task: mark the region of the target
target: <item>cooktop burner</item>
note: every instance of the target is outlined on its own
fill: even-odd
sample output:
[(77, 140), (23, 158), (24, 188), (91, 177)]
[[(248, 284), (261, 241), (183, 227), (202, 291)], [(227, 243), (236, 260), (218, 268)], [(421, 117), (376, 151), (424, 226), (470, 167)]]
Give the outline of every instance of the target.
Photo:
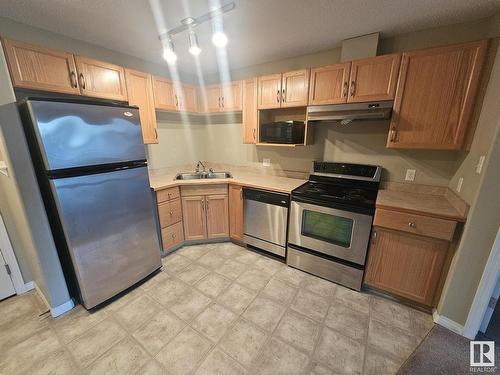
[(348, 206), (361, 207), (374, 210), (379, 184), (381, 168), (377, 166), (337, 163), (319, 162), (315, 162), (313, 166), (313, 172), (310, 176), (309, 181), (296, 189), (292, 193), (292, 198), (302, 198), (319, 205), (331, 206), (337, 204), (344, 206)]

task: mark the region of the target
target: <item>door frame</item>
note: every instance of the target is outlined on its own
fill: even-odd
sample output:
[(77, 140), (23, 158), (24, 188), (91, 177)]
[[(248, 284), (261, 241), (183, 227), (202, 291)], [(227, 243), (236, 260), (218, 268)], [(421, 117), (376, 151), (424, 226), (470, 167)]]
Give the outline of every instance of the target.
[(13, 249), (5, 226), (2, 215), (0, 213), (0, 246), (2, 250), (2, 254), (6, 263), (8, 264), (11, 271), (11, 277), (15, 290), (17, 294), (21, 294), (33, 289), (25, 284)]
[(495, 288), (497, 280), (500, 276), (500, 270), (497, 265), (500, 264), (500, 226), (499, 228), (491, 252), (489, 256), (479, 284), (466, 322), (464, 328), (463, 335), (469, 339), (474, 340), (479, 330), (490, 300)]

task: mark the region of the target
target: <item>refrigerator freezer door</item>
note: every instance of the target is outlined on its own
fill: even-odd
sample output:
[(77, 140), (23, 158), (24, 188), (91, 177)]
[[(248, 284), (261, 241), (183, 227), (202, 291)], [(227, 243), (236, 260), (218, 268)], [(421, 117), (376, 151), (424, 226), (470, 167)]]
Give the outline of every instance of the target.
[(52, 180), (51, 185), (78, 282), (83, 303), (86, 308), (91, 308), (113, 296), (139, 281), (157, 269), (161, 267), (159, 243), (153, 216), (153, 203), (146, 166), (118, 171)]
[(130, 161), (146, 159), (141, 130), (138, 110), (134, 108), (83, 103), (41, 100), (28, 100), (27, 104), (32, 125), (46, 170), (52, 170)]

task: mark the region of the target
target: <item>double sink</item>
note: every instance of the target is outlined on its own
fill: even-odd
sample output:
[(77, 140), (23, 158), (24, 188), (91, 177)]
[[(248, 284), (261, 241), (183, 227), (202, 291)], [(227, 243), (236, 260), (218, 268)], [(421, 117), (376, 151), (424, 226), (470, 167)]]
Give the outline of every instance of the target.
[(232, 177), (231, 173), (227, 172), (195, 172), (193, 173), (180, 173), (175, 176), (175, 180), (183, 180), (204, 179), (219, 179), (232, 178)]

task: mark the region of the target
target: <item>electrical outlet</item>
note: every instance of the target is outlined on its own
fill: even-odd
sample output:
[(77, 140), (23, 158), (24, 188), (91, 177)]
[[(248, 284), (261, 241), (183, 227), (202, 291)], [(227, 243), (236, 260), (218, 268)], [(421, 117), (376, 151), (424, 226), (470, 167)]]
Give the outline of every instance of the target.
[(414, 181), (415, 177), (416, 171), (415, 169), (407, 169), (406, 171), (406, 175), (405, 180), (408, 181)]
[(463, 177), (460, 177), (458, 181), (456, 191), (459, 192), (461, 191), (463, 182), (464, 181)]
[(479, 159), (478, 163), (476, 167), (476, 173), (479, 174), (481, 173), (482, 169), (485, 159), (485, 155), (481, 155)]
[(263, 166), (265, 167), (269, 167), (271, 164), (271, 159), (265, 158), (263, 160)]

